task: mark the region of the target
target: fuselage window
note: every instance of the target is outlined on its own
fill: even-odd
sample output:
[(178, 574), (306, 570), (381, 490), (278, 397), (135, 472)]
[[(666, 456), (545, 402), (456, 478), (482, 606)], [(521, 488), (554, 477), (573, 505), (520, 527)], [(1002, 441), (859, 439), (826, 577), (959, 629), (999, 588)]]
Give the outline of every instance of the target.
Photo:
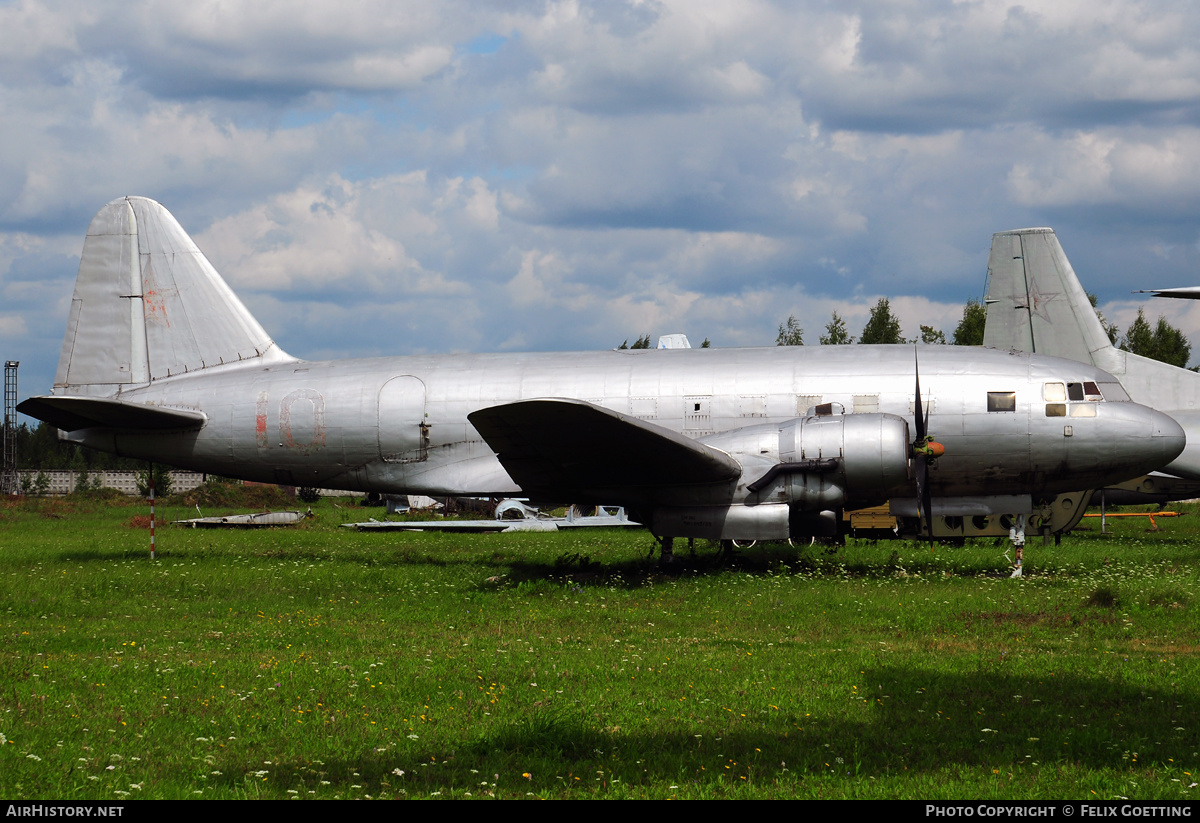
[(1067, 407), (1065, 403), (1046, 403), (1046, 417), (1065, 417), (1067, 413), (1066, 411)]
[(1044, 400), (1048, 402), (1064, 402), (1067, 398), (1065, 384), (1060, 382), (1048, 382), (1044, 384)]
[(1015, 392), (987, 392), (987, 408), (988, 412), (1016, 412), (1015, 396)]

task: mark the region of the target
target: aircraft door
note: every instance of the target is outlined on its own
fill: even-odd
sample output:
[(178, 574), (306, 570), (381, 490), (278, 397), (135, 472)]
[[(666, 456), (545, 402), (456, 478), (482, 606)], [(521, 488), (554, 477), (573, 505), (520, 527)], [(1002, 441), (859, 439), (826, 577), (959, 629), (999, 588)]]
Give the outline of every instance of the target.
[(429, 425), (426, 415), (426, 391), (424, 383), (415, 376), (405, 375), (390, 378), (380, 390), (378, 401), (378, 436), (380, 457), (386, 462), (397, 463), (423, 462), (428, 459), (429, 437)]

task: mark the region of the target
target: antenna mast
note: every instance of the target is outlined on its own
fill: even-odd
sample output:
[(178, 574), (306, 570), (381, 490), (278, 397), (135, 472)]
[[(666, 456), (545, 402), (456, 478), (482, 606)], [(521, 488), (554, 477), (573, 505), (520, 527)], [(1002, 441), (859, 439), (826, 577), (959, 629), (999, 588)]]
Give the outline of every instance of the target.
[(16, 494), (19, 489), (17, 470), (16, 439), (17, 370), (19, 361), (6, 361), (4, 374), (3, 440), (3, 455), (2, 472), (0, 472), (0, 494)]

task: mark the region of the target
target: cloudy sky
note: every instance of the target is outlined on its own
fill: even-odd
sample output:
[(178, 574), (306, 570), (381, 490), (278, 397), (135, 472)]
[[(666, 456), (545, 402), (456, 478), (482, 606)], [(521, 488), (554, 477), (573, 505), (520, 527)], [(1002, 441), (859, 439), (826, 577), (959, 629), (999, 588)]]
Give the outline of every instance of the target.
[[(719, 346), (772, 345), (779, 324), (794, 313), (814, 344), (835, 309), (857, 334), (878, 297), (889, 297), (910, 337), (923, 322), (952, 332), (967, 299), (982, 295), (992, 232), (1031, 225), (1054, 226), (1082, 281), (1123, 329), (1138, 310), (1130, 289), (1200, 284), (1200, 7), (1191, 2), (942, 0), (783, 3), (694, 0), (437, 2), (90, 1), (0, 1), (0, 358), (21, 360), (21, 395), (49, 392), (85, 231), (95, 211), (122, 194), (148, 195), (169, 208), (283, 348), (307, 359), (427, 352), (602, 349), (641, 335), (681, 331)], [(1200, 304), (1159, 300), (1147, 306), (1152, 317), (1164, 312), (1200, 344)]]

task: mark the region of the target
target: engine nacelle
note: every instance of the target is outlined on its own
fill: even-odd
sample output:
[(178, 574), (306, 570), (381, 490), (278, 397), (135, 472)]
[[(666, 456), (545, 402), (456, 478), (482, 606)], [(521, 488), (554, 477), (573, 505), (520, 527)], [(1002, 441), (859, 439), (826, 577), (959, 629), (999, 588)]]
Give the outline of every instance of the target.
[(814, 510), (869, 506), (885, 502), (897, 488), (907, 484), (909, 479), (909, 444), (908, 425), (902, 418), (887, 414), (852, 414), (810, 417), (789, 421), (779, 430), (779, 461), (787, 502), (804, 510)]
[(906, 421), (895, 415), (876, 413), (801, 417), (779, 425), (756, 425), (703, 440), (742, 461), (744, 473), (733, 502), (722, 504), (661, 506), (641, 515), (656, 534), (717, 539), (781, 539), (791, 536), (827, 535), (838, 510), (882, 504), (898, 492), (909, 494), (909, 435)]
[[(870, 506), (884, 502), (909, 482), (909, 457), (908, 426), (902, 418), (887, 414), (840, 414), (794, 419), (776, 428), (757, 427), (733, 433), (726, 443), (713, 442), (744, 462), (746, 501), (750, 505), (769, 502), (786, 503), (806, 511)], [(755, 465), (762, 466), (765, 459), (771, 463), (755, 477)]]
[(652, 510), (646, 522), (653, 534), (689, 537), (716, 540), (728, 539), (747, 540), (783, 540), (790, 536), (789, 519), (790, 507), (782, 504), (767, 504), (754, 506), (736, 505), (722, 506), (660, 507)]

